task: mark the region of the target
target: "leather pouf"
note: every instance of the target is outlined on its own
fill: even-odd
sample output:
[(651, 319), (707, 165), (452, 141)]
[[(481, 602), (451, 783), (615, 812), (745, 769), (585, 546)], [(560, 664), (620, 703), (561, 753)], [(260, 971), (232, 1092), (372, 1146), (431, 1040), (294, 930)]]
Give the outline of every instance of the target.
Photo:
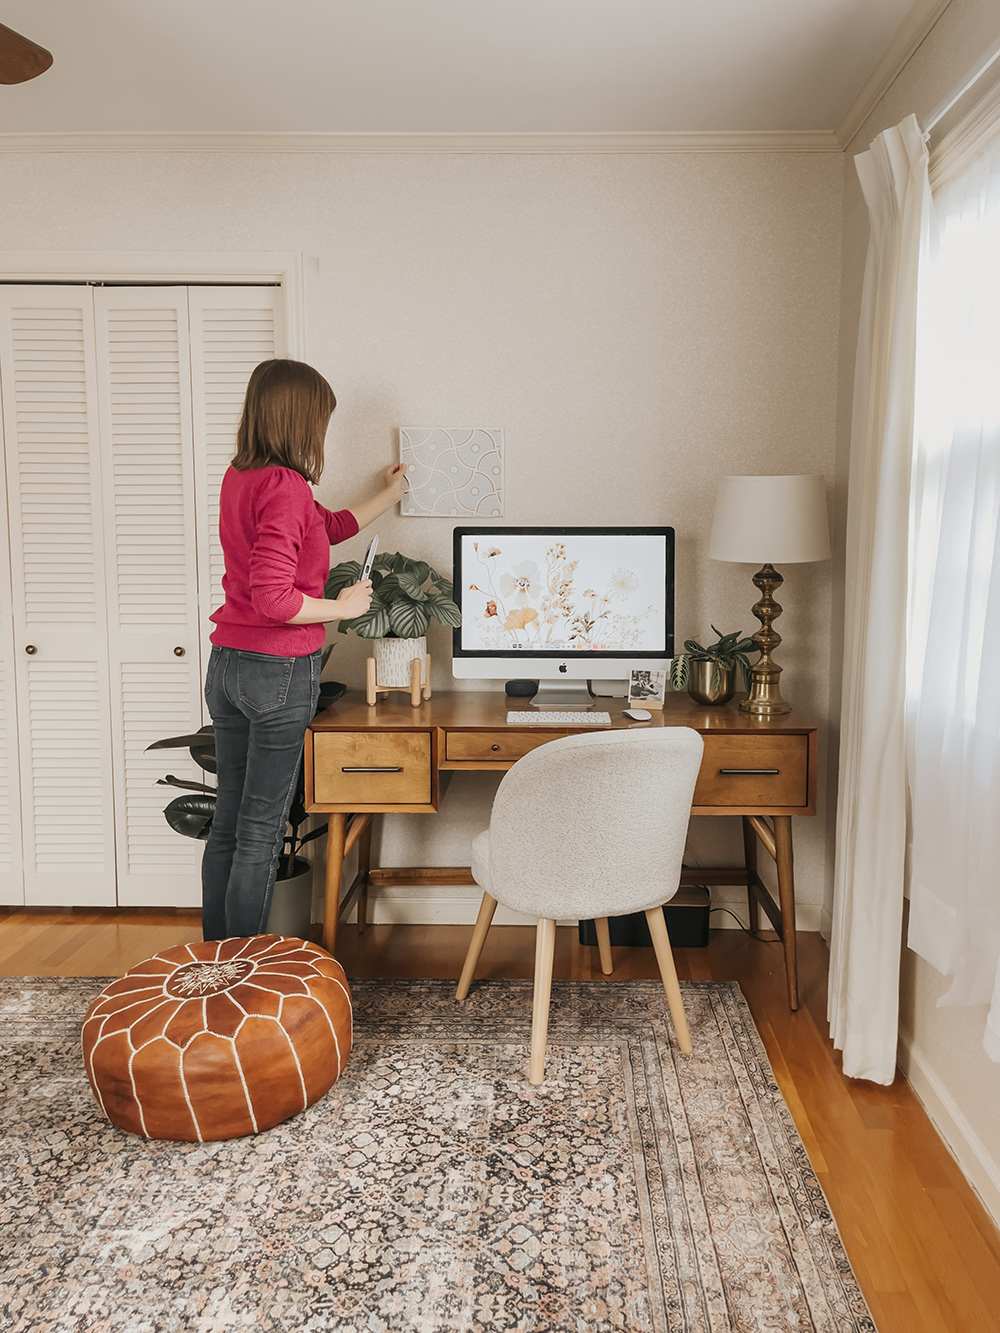
[(321, 947), (299, 939), (264, 935), (177, 946), (146, 960), (106, 987), (87, 1012), (82, 1033), (84, 1059), (93, 1092), (109, 1119), (122, 1129), (154, 1139), (201, 1141), (225, 1139), (255, 1133), (283, 1121), (319, 1099), (337, 1079), (348, 1058), (352, 1040), (352, 1006), (342, 966)]

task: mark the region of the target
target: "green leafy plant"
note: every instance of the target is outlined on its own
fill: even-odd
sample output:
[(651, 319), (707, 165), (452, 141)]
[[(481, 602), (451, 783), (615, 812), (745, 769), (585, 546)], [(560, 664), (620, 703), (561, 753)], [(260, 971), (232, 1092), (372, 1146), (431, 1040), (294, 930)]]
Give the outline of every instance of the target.
[[(372, 568), (373, 597), (369, 610), (362, 616), (338, 622), (340, 632), (351, 630), (363, 638), (418, 638), (425, 634), (431, 619), (445, 626), (456, 627), (461, 623), (461, 613), (453, 598), (453, 583), (424, 563), (396, 553), (377, 555)], [(331, 569), (325, 588), (326, 598), (333, 598), (360, 578), (361, 567), (358, 561), (346, 561)]]
[(712, 624), (711, 628), (718, 637), (715, 643), (704, 646), (693, 640), (685, 640), (683, 653), (676, 654), (672, 660), (670, 675), (671, 687), (675, 690), (683, 689), (688, 684), (691, 661), (709, 661), (713, 663), (711, 685), (712, 693), (717, 695), (721, 687), (722, 669), (738, 666), (744, 689), (749, 688), (751, 666), (746, 653), (759, 651), (752, 638), (742, 637), (742, 630), (724, 635)]

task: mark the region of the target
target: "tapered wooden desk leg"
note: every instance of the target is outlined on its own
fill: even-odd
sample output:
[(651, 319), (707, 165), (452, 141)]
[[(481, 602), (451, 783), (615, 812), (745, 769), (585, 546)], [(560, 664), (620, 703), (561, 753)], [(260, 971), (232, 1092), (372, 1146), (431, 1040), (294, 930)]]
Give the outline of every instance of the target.
[(553, 967), (556, 925), (555, 919), (537, 918), (536, 943), (529, 1073), (529, 1083), (537, 1085), (543, 1082)]
[(658, 907), (646, 911), (646, 917), (672, 1020), (682, 1053), (691, 1054), (692, 1046), (689, 1028), (684, 1009), (671, 946), (662, 908)]
[(602, 974), (609, 975), (613, 973), (613, 965), (608, 918), (596, 918), (595, 924)]
[(329, 817), (327, 836), (327, 855), (325, 885), (325, 901), (323, 931), (323, 947), (333, 955), (335, 949), (340, 903), (340, 895), (344, 856), (345, 833), (347, 816), (342, 813), (332, 813)]
[(777, 816), (772, 817), (775, 839), (778, 886), (783, 928), (782, 932), (789, 1006), (793, 1011), (799, 1008), (797, 975), (796, 928), (791, 816)]
[(359, 935), (365, 933), (367, 925), (368, 891), (370, 880), (372, 839), (374, 818), (363, 831), (358, 840), (358, 873), (363, 876), (362, 884), (357, 901), (357, 927)]
[(468, 994), (478, 961), (497, 906), (497, 900), (491, 897), (488, 893), (484, 893), (456, 993), (456, 998), (460, 1001), (464, 1001)]
[(752, 881), (757, 872), (757, 845), (756, 834), (748, 818), (743, 815), (742, 823), (745, 859), (745, 863), (748, 879), (748, 906), (749, 928), (752, 934), (759, 933), (760, 919), (760, 910), (759, 903), (752, 887)]

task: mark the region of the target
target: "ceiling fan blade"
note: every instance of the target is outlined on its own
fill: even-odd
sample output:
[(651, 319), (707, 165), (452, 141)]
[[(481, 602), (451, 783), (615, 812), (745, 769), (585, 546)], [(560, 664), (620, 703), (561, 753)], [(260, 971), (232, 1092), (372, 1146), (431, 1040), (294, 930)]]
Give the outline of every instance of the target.
[(45, 72), (53, 63), (52, 54), (44, 48), (1, 24), (0, 25), (0, 84), (15, 84), (27, 81)]

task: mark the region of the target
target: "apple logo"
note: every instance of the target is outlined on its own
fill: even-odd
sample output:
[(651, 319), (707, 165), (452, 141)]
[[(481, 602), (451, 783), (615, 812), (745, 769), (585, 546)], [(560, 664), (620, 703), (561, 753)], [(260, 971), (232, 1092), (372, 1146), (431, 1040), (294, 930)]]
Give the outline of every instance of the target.
[(568, 669), (567, 664), (561, 663), (558, 668), (559, 672), (565, 674)]

